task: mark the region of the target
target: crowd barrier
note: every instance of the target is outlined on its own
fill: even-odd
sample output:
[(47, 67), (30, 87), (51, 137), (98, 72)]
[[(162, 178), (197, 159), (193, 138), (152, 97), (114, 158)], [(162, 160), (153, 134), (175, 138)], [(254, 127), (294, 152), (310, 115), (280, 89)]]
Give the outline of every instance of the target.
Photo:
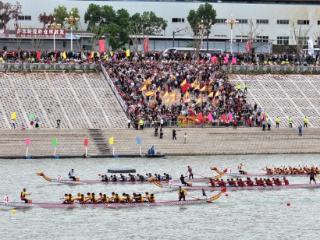
[(247, 74), (249, 73), (262, 74), (268, 73), (273, 74), (320, 74), (320, 66), (315, 66), (293, 65), (224, 65), (223, 64), (222, 69), (228, 73)]
[(83, 64), (75, 63), (49, 63), (51, 64), (45, 63), (0, 63), (0, 72), (8, 72), (37, 71), (90, 71), (99, 70), (101, 66), (94, 63), (81, 63)]

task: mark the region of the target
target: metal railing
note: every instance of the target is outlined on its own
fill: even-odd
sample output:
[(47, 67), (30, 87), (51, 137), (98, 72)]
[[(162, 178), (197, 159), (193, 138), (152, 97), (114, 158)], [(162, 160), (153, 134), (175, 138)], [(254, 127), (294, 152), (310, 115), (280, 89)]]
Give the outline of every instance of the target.
[(94, 63), (45, 63), (32, 63), (23, 62), (19, 63), (0, 63), (0, 72), (14, 72), (31, 71), (29, 72), (36, 71), (94, 71), (99, 69), (99, 65), (98, 65)]
[(320, 66), (314, 66), (294, 65), (225, 65), (221, 66), (221, 68), (228, 73), (248, 73), (263, 74), (267, 73), (276, 74), (320, 74)]
[(104, 76), (107, 81), (107, 82), (115, 96), (118, 102), (122, 108), (125, 113), (127, 113), (128, 108), (127, 105), (120, 95), (114, 84), (106, 70), (104, 66), (101, 63), (101, 69)]

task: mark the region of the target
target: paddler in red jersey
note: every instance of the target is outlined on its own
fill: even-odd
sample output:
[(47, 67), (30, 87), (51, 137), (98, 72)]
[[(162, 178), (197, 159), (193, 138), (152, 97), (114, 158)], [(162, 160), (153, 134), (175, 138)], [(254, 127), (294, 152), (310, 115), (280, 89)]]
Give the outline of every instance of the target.
[(289, 181), (285, 178), (287, 177), (283, 177), (283, 181), (285, 185), (289, 185)]
[(32, 200), (27, 198), (27, 196), (30, 196), (31, 194), (32, 193), (28, 193), (26, 190), (26, 188), (23, 188), (22, 192), (20, 194), (20, 199), (26, 203), (32, 203)]
[(254, 182), (249, 178), (251, 177), (247, 177), (246, 182), (247, 186), (254, 186)]
[(245, 185), (245, 184), (241, 178), (239, 179), (237, 179), (237, 185), (240, 187), (244, 187)]

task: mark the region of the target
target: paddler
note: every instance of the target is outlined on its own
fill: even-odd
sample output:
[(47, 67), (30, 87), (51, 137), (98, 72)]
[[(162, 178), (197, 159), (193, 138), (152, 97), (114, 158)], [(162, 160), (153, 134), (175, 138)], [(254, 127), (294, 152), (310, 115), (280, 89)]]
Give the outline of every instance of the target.
[(313, 169), (309, 172), (308, 176), (309, 174), (309, 184), (311, 184), (312, 180), (316, 185), (316, 181), (315, 178), (316, 174)]
[(245, 164), (241, 163), (238, 165), (238, 169), (239, 173), (244, 175), (248, 173), (245, 171), (244, 170), (244, 165)]
[(69, 179), (74, 180), (72, 181), (76, 181), (77, 180), (75, 176), (74, 169), (71, 169), (68, 174)]
[(183, 200), (184, 202), (185, 200), (186, 194), (186, 190), (182, 189), (181, 185), (180, 187), (179, 185), (179, 189), (178, 193), (179, 197), (179, 201)]
[(26, 188), (23, 188), (22, 192), (20, 194), (20, 199), (26, 203), (32, 203), (32, 200), (27, 198), (27, 196), (31, 195), (31, 193), (28, 193), (26, 190)]
[(186, 185), (184, 186), (189, 186), (189, 185), (185, 180), (185, 176), (182, 175), (184, 174), (181, 174), (180, 179), (181, 184)]
[(145, 196), (143, 197), (143, 201), (146, 202), (148, 202), (150, 197), (149, 193), (147, 192), (145, 192)]
[(192, 179), (194, 179), (193, 171), (191, 167), (188, 165), (187, 170), (189, 180)]
[(154, 194), (150, 194), (149, 198), (148, 199), (149, 203), (154, 203), (155, 201), (155, 199)]

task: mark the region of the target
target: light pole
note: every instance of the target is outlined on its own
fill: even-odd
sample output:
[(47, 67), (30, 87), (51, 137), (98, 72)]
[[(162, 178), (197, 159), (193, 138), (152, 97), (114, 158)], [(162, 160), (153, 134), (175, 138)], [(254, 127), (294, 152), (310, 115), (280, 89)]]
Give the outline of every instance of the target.
[(71, 12), (69, 17), (65, 18), (65, 21), (69, 24), (70, 28), (70, 32), (71, 36), (70, 38), (71, 42), (70, 45), (71, 43), (71, 53), (73, 50), (73, 26), (75, 26), (79, 20), (79, 18), (73, 16), (73, 12)]
[(172, 38), (173, 36), (172, 43), (173, 47), (175, 47), (175, 34), (188, 29), (188, 27), (184, 27), (186, 28), (177, 29), (177, 30), (172, 32)]
[(229, 19), (225, 22), (230, 25), (230, 52), (232, 56), (233, 53), (233, 28), (235, 24), (239, 22), (240, 21), (238, 21), (231, 17), (231, 19)]
[(55, 19), (54, 18), (54, 22), (49, 25), (50, 28), (54, 30), (53, 37), (53, 41), (54, 45), (53, 49), (54, 47), (54, 53), (56, 50), (56, 31), (60, 29), (61, 29), (61, 24), (56, 23)]

